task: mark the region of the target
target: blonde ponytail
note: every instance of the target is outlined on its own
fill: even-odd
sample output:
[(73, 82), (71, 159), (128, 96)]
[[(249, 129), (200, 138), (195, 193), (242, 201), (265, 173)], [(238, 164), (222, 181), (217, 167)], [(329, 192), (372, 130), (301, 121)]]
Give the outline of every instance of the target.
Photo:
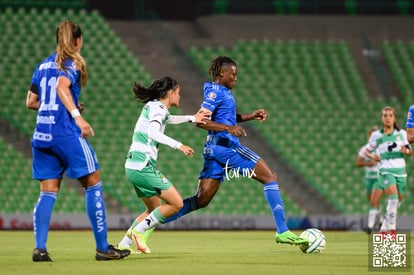
[(66, 71), (65, 64), (65, 60), (72, 59), (77, 69), (79, 69), (81, 74), (80, 77), (80, 84), (83, 88), (85, 86), (88, 78), (86, 62), (80, 54), (80, 53), (75, 50), (76, 39), (82, 37), (82, 33), (80, 28), (77, 24), (70, 21), (62, 21), (59, 25), (56, 31), (56, 38), (57, 42), (56, 53), (57, 51), (56, 60), (59, 69)]

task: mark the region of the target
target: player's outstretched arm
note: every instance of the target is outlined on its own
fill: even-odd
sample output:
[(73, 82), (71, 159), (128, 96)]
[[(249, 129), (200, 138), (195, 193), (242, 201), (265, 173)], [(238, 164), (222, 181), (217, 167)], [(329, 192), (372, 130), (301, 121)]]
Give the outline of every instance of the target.
[(226, 131), (235, 136), (241, 137), (242, 136), (247, 136), (247, 133), (244, 128), (241, 127), (236, 125), (236, 126), (229, 125), (215, 122), (210, 119), (212, 114), (213, 113), (209, 110), (203, 107), (202, 106), (196, 114), (204, 116), (203, 121), (202, 119), (203, 123), (196, 123), (197, 127), (207, 130), (214, 131)]
[(164, 134), (161, 129), (161, 125), (160, 122), (153, 120), (155, 121), (151, 121), (148, 127), (148, 137), (157, 142), (165, 145), (169, 146), (174, 149), (179, 149), (183, 144), (180, 142)]
[(267, 113), (264, 109), (260, 109), (248, 114), (236, 114), (237, 118), (237, 122), (243, 122), (251, 120), (255, 120), (262, 121), (266, 120), (268, 114)]
[(194, 149), (186, 145), (183, 144), (177, 149), (183, 152), (185, 154), (183, 155), (190, 156), (194, 155), (195, 152)]
[(207, 114), (201, 113), (197, 113), (193, 115), (171, 115), (167, 121), (168, 124), (179, 124), (187, 122), (199, 123), (200, 124), (205, 124), (209, 117)]
[[(207, 130), (214, 131), (226, 131), (233, 135), (234, 136), (242, 137), (243, 136), (247, 136), (247, 133), (244, 128), (241, 127), (236, 125), (236, 126), (229, 125), (215, 122), (209, 119), (207, 120), (203, 120), (204, 123), (197, 123), (197, 127)], [(211, 111), (207, 109), (202, 107), (197, 113), (198, 114), (202, 114), (206, 116), (207, 117), (211, 117), (212, 113)]]

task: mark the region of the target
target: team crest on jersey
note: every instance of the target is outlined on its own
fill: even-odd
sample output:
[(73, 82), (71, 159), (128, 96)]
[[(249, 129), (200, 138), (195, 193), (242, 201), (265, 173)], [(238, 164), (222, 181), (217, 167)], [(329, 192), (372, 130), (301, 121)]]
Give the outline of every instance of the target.
[(408, 112), (407, 117), (407, 119), (411, 119), (412, 115), (411, 112)]
[(217, 94), (213, 92), (210, 92), (208, 95), (209, 98), (211, 99), (215, 99), (217, 96)]
[(163, 183), (166, 184), (168, 183), (168, 180), (165, 176), (161, 175), (160, 174), (160, 178)]

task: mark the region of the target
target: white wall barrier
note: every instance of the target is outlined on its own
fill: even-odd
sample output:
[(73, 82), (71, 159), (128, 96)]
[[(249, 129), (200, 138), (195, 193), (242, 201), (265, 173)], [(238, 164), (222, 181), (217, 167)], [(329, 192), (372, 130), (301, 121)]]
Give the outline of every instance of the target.
[[(173, 222), (159, 226), (159, 229), (172, 230), (274, 230), (274, 225), (273, 218), (269, 216), (258, 217), (256, 216), (211, 216), (189, 215)], [(366, 216), (356, 215), (316, 215), (318, 216), (294, 217), (288, 217), (287, 220), (288, 227), (293, 230), (304, 229), (314, 227), (326, 230), (339, 230), (358, 231), (363, 230), (366, 226)], [(53, 214), (51, 222), (51, 228), (64, 230), (77, 229), (86, 229), (90, 228), (88, 219), (86, 214)], [(28, 230), (33, 228), (31, 214), (0, 214), (0, 229), (9, 230)], [(107, 222), (109, 230), (123, 230), (129, 227), (136, 215), (115, 214), (107, 215)], [(399, 216), (397, 221), (398, 229), (410, 231), (414, 231), (414, 216)]]

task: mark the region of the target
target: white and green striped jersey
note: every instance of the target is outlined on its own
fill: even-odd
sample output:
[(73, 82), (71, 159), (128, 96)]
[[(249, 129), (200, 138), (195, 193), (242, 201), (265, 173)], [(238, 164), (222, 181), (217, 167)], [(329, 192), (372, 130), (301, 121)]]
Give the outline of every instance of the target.
[[(373, 166), (364, 166), (365, 173), (365, 177), (368, 178), (377, 178), (378, 174), (379, 166), (378, 162), (377, 165)], [(365, 144), (365, 145), (361, 147), (358, 153), (358, 156), (364, 159), (365, 162), (367, 162), (371, 161), (371, 159), (365, 155), (365, 151), (366, 151), (369, 144)], [(376, 150), (374, 150), (373, 153), (376, 154)]]
[(407, 139), (407, 135), (406, 131), (402, 129), (398, 130), (394, 129), (393, 133), (388, 135), (383, 133), (382, 130), (378, 130), (372, 133), (369, 142), (367, 149), (372, 152), (376, 149), (381, 158), (379, 170), (381, 174), (391, 174), (402, 177), (406, 176), (406, 164), (404, 154), (400, 152), (401, 148), (409, 144)]
[(125, 163), (126, 168), (137, 170), (141, 170), (150, 162), (155, 165), (156, 165), (158, 153), (158, 142), (157, 142), (148, 137), (148, 129), (150, 122), (157, 121), (161, 126), (161, 132), (163, 133), (165, 129), (166, 123), (170, 115), (167, 107), (161, 101), (151, 101), (146, 103), (142, 110), (134, 129), (132, 140), (132, 143), (129, 150), (127, 159)]

